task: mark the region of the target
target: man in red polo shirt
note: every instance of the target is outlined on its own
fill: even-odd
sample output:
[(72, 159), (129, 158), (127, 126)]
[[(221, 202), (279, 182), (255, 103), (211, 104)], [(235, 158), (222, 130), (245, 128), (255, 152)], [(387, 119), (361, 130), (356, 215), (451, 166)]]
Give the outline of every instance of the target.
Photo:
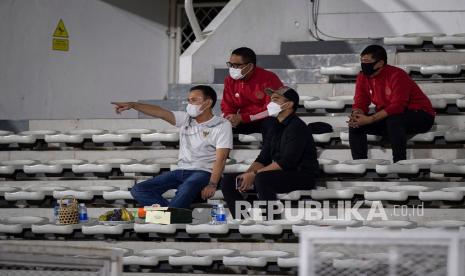
[(268, 117), (267, 109), (267, 105), (270, 101), (270, 97), (264, 92), (265, 88), (277, 89), (283, 86), (279, 78), (273, 73), (256, 66), (256, 55), (252, 49), (244, 47), (233, 50), (227, 65), (229, 68), (229, 75), (225, 79), (223, 96), (221, 106), (224, 117), (230, 121), (233, 127), (233, 132), (242, 134), (261, 133), (264, 141), (270, 129), (277, 121), (273, 118)]
[[(387, 55), (385, 49), (378, 45), (370, 45), (361, 52), (361, 62), (362, 72), (357, 76), (355, 93), (351, 116), (349, 118), (349, 141), (353, 159), (367, 159), (367, 134), (382, 135), (387, 137), (391, 144), (394, 162), (406, 159), (406, 147), (408, 136), (429, 131), (434, 124), (435, 112), (430, 101), (415, 82), (401, 69), (387, 64)], [(372, 102), (376, 107), (376, 113), (368, 114), (369, 106)]]

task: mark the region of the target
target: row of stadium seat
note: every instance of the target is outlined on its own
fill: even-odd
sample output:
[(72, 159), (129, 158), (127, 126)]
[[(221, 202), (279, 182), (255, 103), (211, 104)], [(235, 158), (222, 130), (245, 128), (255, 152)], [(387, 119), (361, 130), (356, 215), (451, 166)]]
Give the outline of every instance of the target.
[[(341, 96), (335, 96), (324, 98), (313, 97), (309, 97), (305, 98), (303, 105), (307, 111), (311, 112), (313, 110), (319, 109), (323, 109), (329, 112), (344, 112), (353, 105), (354, 101), (353, 96), (349, 95), (345, 95)], [(452, 106), (456, 106), (460, 110), (465, 110), (465, 95), (463, 94), (451, 93), (453, 94), (439, 94), (427, 95), (431, 102), (433, 107), (439, 112), (445, 111), (448, 107)], [(374, 108), (373, 104), (370, 108)]]
[[(456, 128), (445, 125), (435, 125), (428, 132), (415, 135), (409, 139), (409, 143), (424, 143), (433, 144), (443, 139), (446, 143), (461, 143), (465, 142), (465, 130), (460, 130)], [(349, 145), (349, 137), (348, 128), (334, 128), (332, 132), (320, 134), (313, 134), (314, 141), (319, 145), (332, 144), (336, 144), (340, 141), (344, 145)], [(254, 133), (250, 134), (239, 134), (239, 140), (243, 143), (253, 143), (262, 142), (262, 136), (258, 133)], [(382, 136), (374, 135), (367, 135), (368, 142), (379, 142), (382, 140)]]
[[(241, 237), (246, 239), (256, 235), (277, 239), (281, 238), (285, 234), (293, 234), (297, 236), (303, 230), (318, 230), (332, 228), (349, 231), (370, 230), (382, 228), (396, 230), (410, 230), (428, 228), (442, 228), (459, 231), (465, 231), (465, 220), (431, 220), (420, 222), (405, 220), (383, 220), (363, 221), (352, 219), (337, 219), (287, 220), (253, 221), (255, 220), (233, 221), (227, 224), (170, 224), (166, 225), (141, 222), (131, 223), (111, 224), (101, 223), (94, 221), (71, 225), (62, 225), (56, 224), (43, 217), (26, 216), (3, 218), (0, 222), (0, 235), (23, 235), (26, 231), (36, 235), (63, 235), (73, 238), (79, 239), (83, 236), (93, 236), (102, 235), (119, 236), (123, 239), (130, 239), (132, 234), (139, 235), (141, 239), (148, 235), (152, 237), (200, 238), (216, 238)], [(288, 236), (288, 240), (294, 239)]]
[[(407, 73), (412, 75), (416, 75), (420, 74), (424, 77), (429, 77), (433, 75), (438, 75), (448, 77), (453, 76), (457, 76), (462, 75), (465, 70), (465, 64), (439, 65), (432, 65), (410, 64), (403, 65), (393, 65), (400, 68)], [(320, 67), (320, 72), (322, 75), (326, 75), (330, 76), (334, 75), (345, 76), (356, 76), (360, 73), (361, 69), (361, 65), (357, 63), (358, 64), (346, 64), (338, 66), (326, 66)]]
[(110, 131), (99, 129), (83, 129), (81, 130), (73, 130), (61, 133), (51, 130), (43, 130), (25, 131), (15, 134), (8, 131), (0, 131), (0, 145), (19, 144), (24, 146), (36, 144), (39, 141), (43, 141), (47, 143), (63, 143), (73, 145), (79, 145), (85, 142), (92, 142), (95, 144), (113, 143), (118, 145), (121, 144), (128, 144), (135, 140), (140, 141), (145, 144), (151, 144), (157, 142), (179, 142), (179, 131), (176, 129), (170, 129), (159, 131), (151, 129), (126, 129)]
[(450, 45), (460, 48), (465, 47), (465, 33), (454, 34), (452, 35), (447, 35), (443, 33), (412, 33), (408, 34), (405, 34), (401, 36), (385, 37), (383, 41), (385, 45), (401, 45), (413, 47), (420, 47), (427, 43), (432, 43), (433, 45), (441, 47), (441, 46)]
[[(436, 182), (420, 182), (414, 185), (403, 184), (399, 185), (393, 185), (386, 181), (384, 185), (378, 185), (368, 182), (364, 185), (356, 185), (334, 188), (319, 187), (310, 190), (299, 190), (288, 193), (278, 194), (278, 199), (282, 200), (293, 201), (309, 199), (318, 201), (327, 200), (352, 200), (365, 201), (369, 205), (371, 201), (382, 201), (405, 202), (411, 200), (419, 200), (423, 202), (443, 201), (444, 205), (452, 204), (458, 206), (464, 204), (465, 185), (447, 185), (443, 182), (438, 181)], [(96, 202), (100, 197), (108, 203), (117, 201), (121, 203), (123, 201), (127, 204), (133, 204), (134, 200), (129, 190), (108, 185), (76, 187), (71, 188), (63, 185), (49, 185), (28, 187), (24, 188), (9, 186), (0, 186), (0, 199), (13, 203), (22, 201), (37, 202), (50, 205), (52, 201), (47, 203), (45, 200), (47, 198), (59, 200), (67, 196), (72, 196), (78, 200), (85, 202)], [(216, 202), (224, 199), (221, 190), (215, 192), (214, 196), (208, 202)], [(177, 192), (175, 188), (164, 193), (163, 197), (169, 200), (173, 198)]]
[[(69, 177), (72, 173), (72, 177), (86, 177), (90, 176), (109, 177), (116, 174), (118, 175), (132, 177), (139, 175), (144, 176), (151, 176), (159, 174), (161, 168), (169, 168), (173, 171), (176, 167), (176, 158), (162, 158), (164, 159), (145, 160), (141, 162), (134, 159), (111, 159), (99, 160), (95, 162), (89, 162), (82, 160), (55, 160), (44, 162), (43, 163), (35, 160), (13, 160), (0, 162), (0, 176), (14, 178), (14, 174), (23, 173), (33, 176), (41, 177), (43, 175), (48, 176)], [(402, 160), (396, 163), (381, 159), (373, 159), (351, 160), (340, 161), (329, 159), (319, 159), (320, 166), (325, 175), (331, 175), (346, 174), (359, 175), (363, 175), (371, 171), (383, 176), (390, 174), (410, 175), (414, 176), (422, 172), (447, 175), (459, 175), (463, 176), (465, 173), (465, 159), (446, 160), (434, 159), (416, 159)], [(240, 173), (245, 172), (254, 160), (250, 159), (239, 162), (230, 159), (225, 168), (225, 173)]]

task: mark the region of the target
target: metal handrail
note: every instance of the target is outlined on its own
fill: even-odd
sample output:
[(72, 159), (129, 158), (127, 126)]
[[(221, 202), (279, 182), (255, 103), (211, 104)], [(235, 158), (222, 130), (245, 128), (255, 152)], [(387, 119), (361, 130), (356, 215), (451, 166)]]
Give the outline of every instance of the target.
[(193, 2), (192, 0), (185, 0), (185, 10), (190, 24), (196, 38), (195, 41), (199, 42), (206, 38), (205, 37), (201, 30), (201, 29), (194, 11)]

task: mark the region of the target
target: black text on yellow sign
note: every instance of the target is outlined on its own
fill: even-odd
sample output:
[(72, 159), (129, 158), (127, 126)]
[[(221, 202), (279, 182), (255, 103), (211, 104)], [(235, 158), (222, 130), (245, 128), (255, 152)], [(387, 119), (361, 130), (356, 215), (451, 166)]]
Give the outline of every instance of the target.
[(53, 35), (52, 45), (52, 49), (56, 51), (69, 51), (69, 39), (68, 41), (69, 36), (68, 32), (66, 28), (62, 19), (60, 19), (54, 32)]
[(67, 39), (63, 39), (53, 38), (53, 42), (52, 49), (56, 51), (69, 51), (69, 40)]

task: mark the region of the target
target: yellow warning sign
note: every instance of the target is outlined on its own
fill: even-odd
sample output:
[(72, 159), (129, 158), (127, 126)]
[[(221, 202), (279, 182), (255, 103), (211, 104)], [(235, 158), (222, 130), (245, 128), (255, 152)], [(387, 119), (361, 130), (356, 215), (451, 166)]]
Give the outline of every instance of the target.
[(53, 42), (52, 49), (58, 51), (69, 51), (69, 40), (67, 39), (63, 39), (53, 38)]
[(58, 24), (53, 34), (54, 37), (67, 38), (69, 38), (69, 35), (67, 30), (62, 19), (60, 19)]

